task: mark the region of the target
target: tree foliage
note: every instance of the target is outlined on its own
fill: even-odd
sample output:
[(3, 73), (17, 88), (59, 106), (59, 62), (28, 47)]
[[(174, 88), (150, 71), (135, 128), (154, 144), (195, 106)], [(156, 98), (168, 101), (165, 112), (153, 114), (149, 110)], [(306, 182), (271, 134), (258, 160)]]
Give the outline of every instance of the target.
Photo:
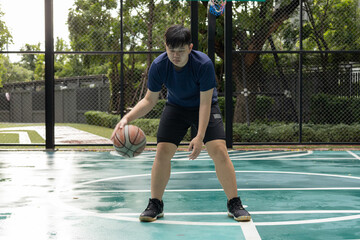
[(34, 72), (28, 69), (24, 68), (21, 64), (17, 63), (14, 64), (10, 62), (10, 61), (9, 57), (4, 55), (0, 55), (0, 80), (2, 80), (0, 83), (5, 84), (9, 83), (22, 82), (28, 82), (33, 80), (34, 78)]
[[(4, 15), (4, 14), (0, 8), (0, 51), (3, 51), (8, 44), (12, 43), (12, 36), (9, 30), (6, 25), (6, 24), (2, 19)], [(0, 56), (0, 86), (1, 88), (3, 81), (4, 83), (6, 73), (7, 71), (6, 67), (4, 64), (6, 61), (6, 57), (2, 56)]]
[[(120, 5), (118, 0), (75, 0), (73, 7), (69, 10), (67, 23), (69, 30), (70, 42), (66, 43), (63, 39), (56, 39), (55, 51), (75, 51), (77, 54), (56, 55), (55, 64), (55, 76), (59, 77), (100, 74), (107, 74), (110, 81), (111, 97), (109, 111), (120, 112), (120, 89), (121, 51), (125, 51), (123, 58), (125, 107), (130, 107), (143, 97), (146, 89), (147, 75), (151, 62), (158, 55), (147, 53), (164, 51), (163, 35), (166, 28), (173, 24), (183, 24), (190, 28), (190, 1), (162, 0), (123, 0), (123, 37), (121, 33)], [(233, 1), (233, 50), (241, 51), (288, 50), (286, 51), (299, 50), (299, 0), (268, 0), (264, 2), (253, 2)], [(303, 50), (360, 50), (360, 29), (358, 0), (303, 0), (304, 7), (303, 38)], [(253, 117), (246, 112), (246, 106), (255, 109), (255, 95), (250, 95), (247, 100), (241, 93), (246, 88), (252, 92), (267, 91), (263, 76), (274, 74), (279, 78), (278, 91), (288, 90), (291, 86), (285, 81), (285, 74), (297, 73), (298, 60), (295, 54), (266, 54), (246, 52), (234, 55), (233, 64), (233, 77), (236, 97), (235, 122), (245, 122)], [(326, 94), (337, 80), (332, 78), (343, 62), (359, 62), (358, 54), (334, 55), (324, 52), (304, 58), (304, 66), (317, 66), (322, 72), (320, 79), (322, 89)], [(215, 47), (216, 55), (216, 70), (219, 86), (223, 84), (224, 34), (224, 17), (218, 17), (216, 25)], [(29, 54), (22, 57), (20, 66), (34, 73), (30, 76), (32, 80), (42, 79), (44, 75), (43, 55)], [(208, 17), (207, 10), (208, 1), (199, 1), (199, 50), (207, 52)], [(0, 20), (0, 49), (4, 48), (5, 44), (11, 42), (11, 35), (4, 22)], [(37, 50), (40, 46), (26, 44), (23, 50)], [(9, 70), (0, 65), (1, 74)], [(80, 54), (85, 51), (90, 51), (94, 54)], [(4, 14), (0, 10), (0, 18)]]
[(0, 10), (0, 49), (1, 51), (5, 50), (5, 47), (9, 44), (13, 43), (12, 36), (6, 24), (2, 19), (4, 15), (4, 11), (3, 13), (1, 9)]

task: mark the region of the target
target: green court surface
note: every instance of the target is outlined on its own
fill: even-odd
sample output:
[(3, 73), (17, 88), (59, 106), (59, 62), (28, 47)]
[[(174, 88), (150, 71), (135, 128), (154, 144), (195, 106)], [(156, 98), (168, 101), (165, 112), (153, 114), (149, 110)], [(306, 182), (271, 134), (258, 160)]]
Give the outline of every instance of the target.
[(228, 217), (226, 211), (226, 197), (217, 179), (213, 163), (206, 152), (202, 152), (197, 160), (191, 161), (187, 159), (188, 152), (177, 152), (172, 161), (172, 175), (164, 195), (165, 217), (153, 223), (141, 223), (138, 219), (139, 214), (145, 209), (150, 193), (150, 174), (155, 152), (149, 151), (134, 159), (124, 159), (112, 152), (87, 152), (65, 151), (52, 152), (26, 151), (19, 152), (3, 151), (0, 156), (0, 239), (9, 240), (28, 239), (45, 240), (49, 239), (70, 240), (74, 239), (95, 240), (131, 240), (214, 239), (218, 240), (235, 239), (289, 239), (293, 240), (316, 239), (360, 239), (360, 151), (229, 151), (236, 170), (239, 193), (254, 221), (245, 223), (239, 223)]

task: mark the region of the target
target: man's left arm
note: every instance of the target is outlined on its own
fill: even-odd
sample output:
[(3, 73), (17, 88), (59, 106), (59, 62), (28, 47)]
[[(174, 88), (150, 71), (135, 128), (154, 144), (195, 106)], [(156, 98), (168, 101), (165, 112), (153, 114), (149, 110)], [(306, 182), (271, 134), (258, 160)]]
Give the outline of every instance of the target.
[(193, 152), (189, 155), (189, 159), (193, 160), (197, 158), (201, 151), (205, 134), (209, 121), (211, 109), (212, 101), (212, 99), (214, 88), (211, 89), (206, 91), (201, 91), (200, 93), (200, 97), (199, 118), (199, 122), (197, 134), (195, 138), (190, 142), (189, 148), (188, 150)]

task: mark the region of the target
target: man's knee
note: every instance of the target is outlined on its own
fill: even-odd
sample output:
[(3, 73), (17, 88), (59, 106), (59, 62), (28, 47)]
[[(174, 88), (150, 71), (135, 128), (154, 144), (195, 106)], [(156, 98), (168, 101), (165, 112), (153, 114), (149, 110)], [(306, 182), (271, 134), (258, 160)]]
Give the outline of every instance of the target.
[(206, 145), (207, 150), (211, 158), (212, 156), (213, 160), (226, 160), (229, 158), (226, 146), (225, 141), (221, 140), (213, 140), (215, 141), (208, 142)]
[(175, 144), (162, 142), (157, 144), (157, 150), (155, 160), (158, 161), (163, 162), (167, 162), (171, 160), (171, 159), (174, 155), (177, 149), (177, 147)]

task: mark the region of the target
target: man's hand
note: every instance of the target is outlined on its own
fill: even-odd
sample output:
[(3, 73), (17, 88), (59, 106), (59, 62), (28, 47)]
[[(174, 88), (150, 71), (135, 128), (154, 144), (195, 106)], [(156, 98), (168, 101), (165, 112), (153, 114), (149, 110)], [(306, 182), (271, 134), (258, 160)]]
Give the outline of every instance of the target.
[(198, 156), (200, 153), (202, 149), (203, 141), (201, 138), (197, 137), (196, 137), (192, 139), (189, 146), (188, 151), (191, 151), (192, 149), (192, 153), (189, 155), (188, 156), (190, 160), (195, 160)]
[(118, 124), (115, 126), (117, 127), (115, 127), (110, 139), (113, 143), (114, 142), (113, 140), (117, 131), (121, 129), (126, 125), (128, 124), (128, 120), (126, 118), (122, 118)]

